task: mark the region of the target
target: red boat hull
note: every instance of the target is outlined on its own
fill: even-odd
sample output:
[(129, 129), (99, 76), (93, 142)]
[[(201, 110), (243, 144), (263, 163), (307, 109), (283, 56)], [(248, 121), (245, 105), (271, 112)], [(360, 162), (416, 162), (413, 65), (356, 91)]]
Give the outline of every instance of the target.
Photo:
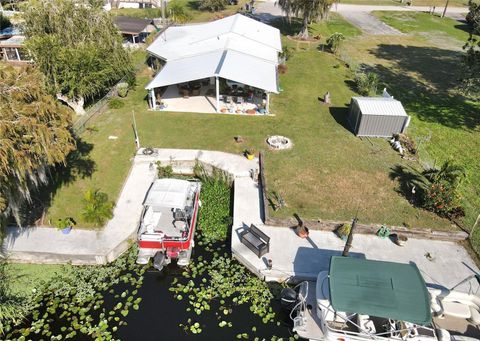
[(189, 231), (189, 234), (186, 240), (175, 240), (164, 238), (163, 241), (145, 241), (139, 240), (138, 245), (140, 249), (166, 249), (168, 257), (175, 258), (178, 256), (178, 252), (185, 250), (189, 250), (193, 245), (193, 240), (196, 227), (197, 220), (198, 214), (199, 192), (197, 192), (195, 199), (195, 204)]

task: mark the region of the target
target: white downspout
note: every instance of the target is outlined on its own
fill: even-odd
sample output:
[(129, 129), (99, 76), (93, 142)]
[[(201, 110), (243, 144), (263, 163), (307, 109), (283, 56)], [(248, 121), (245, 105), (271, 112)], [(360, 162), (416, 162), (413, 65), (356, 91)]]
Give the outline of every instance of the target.
[(219, 80), (218, 76), (215, 76), (216, 80), (216, 109), (217, 113), (220, 112), (220, 107), (219, 90)]

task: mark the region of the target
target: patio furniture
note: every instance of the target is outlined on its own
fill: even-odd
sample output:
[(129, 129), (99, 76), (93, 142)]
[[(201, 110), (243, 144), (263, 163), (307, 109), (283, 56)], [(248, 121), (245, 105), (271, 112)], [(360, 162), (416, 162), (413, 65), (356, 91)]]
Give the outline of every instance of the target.
[(191, 95), (194, 96), (200, 96), (200, 86), (197, 87), (199, 88), (193, 88), (191, 91)]
[(228, 103), (228, 104), (232, 103), (232, 96), (226, 96), (226, 103)]
[(179, 90), (181, 96), (184, 98), (189, 98), (189, 90), (187, 88), (183, 87)]
[(256, 254), (258, 258), (269, 252), (269, 243), (270, 237), (269, 237), (254, 225), (252, 223), (249, 228), (244, 230), (240, 234), (240, 241), (252, 251)]
[(239, 104), (243, 104), (244, 102), (244, 98), (242, 97), (237, 97), (236, 99), (236, 103)]

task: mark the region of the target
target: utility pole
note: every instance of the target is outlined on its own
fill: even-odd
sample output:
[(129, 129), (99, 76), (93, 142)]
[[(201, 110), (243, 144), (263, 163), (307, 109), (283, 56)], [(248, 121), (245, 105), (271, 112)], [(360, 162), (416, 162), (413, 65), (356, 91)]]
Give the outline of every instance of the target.
[(449, 4), (449, 0), (446, 0), (445, 8), (444, 9), (441, 17), (444, 18), (446, 14), (447, 8)]

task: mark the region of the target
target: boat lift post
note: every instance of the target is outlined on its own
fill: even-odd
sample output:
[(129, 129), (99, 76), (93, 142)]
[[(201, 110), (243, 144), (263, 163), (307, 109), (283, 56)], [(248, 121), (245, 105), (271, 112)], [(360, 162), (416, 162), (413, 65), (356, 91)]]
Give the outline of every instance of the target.
[(343, 257), (348, 257), (349, 255), (349, 251), (352, 246), (353, 236), (354, 230), (356, 226), (358, 219), (356, 215), (353, 219), (349, 234), (343, 251), (342, 254)]

